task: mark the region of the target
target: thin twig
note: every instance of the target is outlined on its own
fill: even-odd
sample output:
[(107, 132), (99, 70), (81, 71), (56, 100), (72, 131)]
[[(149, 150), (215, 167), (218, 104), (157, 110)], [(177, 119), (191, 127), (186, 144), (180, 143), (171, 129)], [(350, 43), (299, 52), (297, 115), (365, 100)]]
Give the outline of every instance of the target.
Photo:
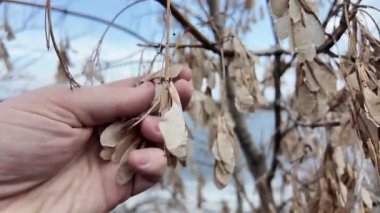
[(47, 46), (49, 49), (50, 45), (50, 38), (53, 45), (53, 47), (58, 57), (60, 63), (64, 71), (64, 73), (66, 77), (70, 82), (70, 88), (72, 89), (76, 87), (80, 87), (80, 85), (74, 78), (70, 72), (68, 68), (67, 62), (59, 49), (59, 48), (56, 42), (53, 29), (51, 14), (51, 1), (47, 0), (46, 4), (45, 21), (45, 23), (48, 25), (44, 28), (49, 31), (45, 33), (47, 37)]
[(123, 8), (115, 15), (111, 21), (107, 26), (97, 43), (97, 44), (92, 53), (91, 56), (90, 60), (88, 60), (86, 64), (84, 69), (86, 69), (86, 67), (90, 66), (90, 63), (94, 63), (96, 67), (100, 68), (101, 70), (99, 58), (100, 56), (100, 49), (106, 35), (119, 16), (123, 14), (126, 10), (139, 3), (141, 3), (148, 0), (136, 0), (136, 1), (130, 4), (129, 4)]
[(168, 81), (170, 80), (168, 79), (170, 75), (169, 71), (170, 55), (170, 51), (169, 47), (170, 41), (170, 25), (171, 15), (171, 11), (170, 4), (171, 6), (170, 0), (167, 0), (166, 9), (166, 36), (165, 53), (165, 67), (164, 72), (165, 80)]
[[(79, 12), (66, 9), (58, 7), (51, 6), (51, 10), (57, 12), (73, 16), (82, 18), (100, 23), (106, 25), (111, 25), (114, 28), (124, 32), (130, 35), (143, 42), (148, 43), (149, 41), (142, 36), (124, 26), (115, 23), (111, 24), (110, 23), (110, 21), (94, 16)], [(38, 8), (41, 9), (45, 9), (45, 4), (43, 4), (28, 2), (16, 0), (0, 0), (0, 3), (5, 2), (13, 4), (21, 5)]]

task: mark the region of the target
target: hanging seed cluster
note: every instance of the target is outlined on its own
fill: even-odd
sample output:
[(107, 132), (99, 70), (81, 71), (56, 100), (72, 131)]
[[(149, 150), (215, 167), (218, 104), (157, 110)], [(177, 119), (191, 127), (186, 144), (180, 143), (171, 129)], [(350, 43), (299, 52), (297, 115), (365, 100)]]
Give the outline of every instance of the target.
[[(102, 149), (99, 156), (104, 160), (111, 161), (120, 165), (117, 178), (118, 184), (125, 184), (132, 178), (134, 174), (127, 163), (130, 152), (137, 149), (141, 149), (147, 147), (147, 141), (140, 135), (139, 124), (147, 115), (161, 115), (161, 119), (159, 123), (159, 128), (164, 138), (166, 155), (168, 160), (168, 165), (175, 166), (178, 159), (183, 164), (185, 164), (186, 158), (186, 146), (188, 138), (188, 134), (185, 124), (180, 98), (176, 89), (172, 81), (166, 82), (161, 82), (163, 72), (159, 71), (148, 75), (141, 79), (141, 83), (149, 81), (153, 82), (156, 87), (156, 93), (151, 108), (138, 117), (125, 121), (118, 121), (111, 124), (100, 131), (100, 142)], [(172, 65), (169, 67), (170, 79), (176, 78), (184, 68), (184, 65)]]

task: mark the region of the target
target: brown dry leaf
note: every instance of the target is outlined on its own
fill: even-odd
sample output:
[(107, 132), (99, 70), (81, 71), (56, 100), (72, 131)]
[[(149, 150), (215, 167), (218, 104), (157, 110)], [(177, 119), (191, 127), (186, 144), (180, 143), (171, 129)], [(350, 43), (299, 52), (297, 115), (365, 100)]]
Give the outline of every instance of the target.
[(55, 75), (55, 79), (56, 83), (60, 84), (62, 83), (66, 83), (68, 81), (63, 68), (59, 63), (58, 66), (57, 71)]
[(289, 0), (270, 0), (270, 5), (271, 11), (274, 15), (278, 17), (282, 17), (287, 11), (289, 7)]
[(100, 157), (104, 160), (111, 160), (111, 158), (114, 152), (114, 148), (108, 147), (103, 147), (100, 153)]
[[(168, 67), (169, 71), (169, 77), (170, 79), (174, 79), (178, 77), (181, 72), (182, 71), (187, 68), (187, 66), (182, 64), (173, 64)], [(155, 72), (144, 76), (140, 81), (140, 83), (143, 82), (155, 80), (161, 80), (161, 78), (165, 78), (164, 73), (161, 69), (160, 71)]]
[(318, 92), (322, 88), (322, 92), (328, 96), (331, 97), (337, 92), (337, 79), (335, 75), (333, 70), (327, 65), (322, 62), (305, 62), (303, 65), (303, 69), (305, 73), (305, 82), (311, 92)]
[(116, 180), (119, 185), (123, 185), (129, 182), (133, 177), (135, 173), (135, 172), (131, 170), (131, 168), (127, 165), (120, 165), (117, 175)]
[(347, 177), (343, 178), (346, 174), (348, 164), (345, 163), (345, 160), (342, 152), (343, 152), (341, 147), (334, 147), (328, 144), (324, 155), (323, 164), (319, 169), (318, 185), (318, 189), (309, 199), (309, 209), (313, 209), (312, 213), (313, 212), (345, 212), (344, 209), (346, 209), (349, 197), (352, 192), (352, 187), (346, 184), (348, 179)]
[(342, 147), (338, 146), (339, 147), (335, 147), (332, 158), (333, 158), (336, 168), (336, 172), (339, 177), (342, 175), (343, 175), (345, 167), (345, 160), (344, 155), (342, 149)]
[[(295, 105), (299, 111), (303, 118), (313, 121), (313, 120), (317, 120), (326, 115), (329, 110), (329, 97), (324, 90), (333, 90), (336, 86), (336, 79), (329, 79), (328, 82), (318, 83), (326, 78), (326, 76), (332, 76), (329, 70), (321, 69), (317, 70), (312, 68), (309, 62), (305, 62), (305, 64), (301, 64), (297, 66), (296, 92), (295, 101)], [(325, 83), (334, 84), (324, 86)], [(321, 87), (326, 89), (320, 90)], [(313, 74), (318, 72), (318, 75)]]
[(139, 134), (139, 128), (135, 127), (129, 130), (130, 131), (125, 131), (128, 123), (119, 121), (121, 122), (116, 122), (110, 125), (103, 130), (100, 135), (100, 140), (102, 147), (102, 149), (100, 153), (100, 157), (104, 160), (115, 162), (120, 164), (116, 180), (118, 184), (123, 185), (125, 184), (133, 177), (134, 173), (130, 168), (127, 163), (130, 152), (137, 149), (143, 145), (144, 143), (142, 138)]
[(315, 47), (321, 45), (325, 40), (325, 34), (324, 29), (317, 16), (319, 4), (312, 0), (300, 0), (274, 1), (274, 0), (270, 2), (271, 6), (271, 11), (274, 17), (274, 21), (276, 33), (281, 40), (290, 36), (290, 43), (293, 51), (298, 54), (297, 58), (299, 62), (308, 61), (312, 61), (316, 55)]
[[(168, 150), (175, 155), (175, 159), (180, 158), (180, 160), (184, 160), (182, 145), (187, 139), (187, 130), (183, 118), (182, 109), (179, 96), (172, 82), (170, 84), (169, 88), (166, 88), (165, 84), (158, 84), (161, 82), (155, 82), (159, 75), (156, 73), (142, 79), (156, 83), (156, 94), (150, 109), (144, 112), (140, 115), (127, 121), (122, 120), (114, 122), (103, 129), (99, 129), (101, 148), (100, 156), (103, 160), (107, 160), (119, 163), (119, 167), (118, 174), (116, 179), (117, 183), (122, 185), (128, 182), (134, 176), (134, 172), (130, 168), (127, 163), (131, 151), (145, 147), (146, 143), (141, 135), (138, 125), (147, 115), (152, 114), (157, 115), (160, 111), (164, 114), (163, 118), (165, 121), (160, 123), (160, 130), (164, 125), (164, 129), (163, 133)], [(173, 135), (177, 135), (178, 131), (174, 131), (175, 134), (171, 134), (172, 130), (177, 130), (179, 129), (185, 129), (182, 140), (176, 141), (176, 137), (170, 137)], [(172, 66), (173, 72), (172, 76), (176, 78), (184, 66)], [(172, 147), (174, 143), (179, 143), (178, 147)], [(167, 129), (167, 122), (171, 125)], [(168, 158), (173, 158), (173, 156), (169, 154)], [(167, 135), (168, 131), (171, 135)]]
[(210, 73), (207, 80), (207, 84), (209, 88), (214, 89), (216, 84), (216, 73)]
[(111, 124), (104, 129), (100, 135), (100, 143), (103, 147), (107, 147), (114, 148), (117, 146), (122, 139), (124, 135), (122, 134), (122, 130), (125, 126), (124, 122), (120, 122), (122, 121), (118, 122), (115, 122)]
[(297, 57), (298, 61), (302, 62), (307, 60), (308, 61), (313, 61), (316, 55), (316, 51), (314, 45), (313, 47), (313, 42), (310, 38), (310, 33), (308, 29), (304, 26), (302, 22), (298, 22), (294, 24), (293, 23), (292, 33), (293, 39), (292, 39), (294, 47), (294, 51), (298, 53)]
[(216, 113), (217, 109), (217, 107), (213, 99), (209, 96), (199, 91), (195, 90), (192, 94), (192, 97), (187, 110), (189, 113), (192, 119), (198, 124), (203, 127), (207, 126), (211, 120), (212, 116)]
[(281, 151), (280, 149), (281, 155), (285, 155), (289, 161), (296, 161), (300, 159), (305, 154), (304, 147), (305, 149), (305, 144), (301, 141), (295, 130), (294, 130), (290, 132), (282, 139), (281, 146)]
[(319, 46), (323, 44), (325, 40), (325, 34), (324, 29), (320, 22), (317, 18), (316, 16), (310, 14), (306, 14), (306, 25), (309, 32), (310, 37), (313, 42), (314, 45)]
[(371, 116), (376, 122), (378, 124), (380, 124), (380, 97), (378, 96), (367, 87), (366, 86), (363, 90), (363, 93), (365, 101), (365, 106), (367, 107), (368, 111)]
[(350, 74), (346, 77), (346, 81), (350, 86), (351, 88), (357, 92), (361, 91), (360, 90), (359, 82), (358, 81), (357, 74), (358, 73), (354, 72)]
[(301, 8), (299, 4), (298, 0), (289, 0), (289, 13), (290, 17), (294, 24), (295, 23), (300, 22), (302, 19), (302, 13)]
[[(306, 62), (303, 67), (303, 69), (305, 73), (305, 83), (310, 91), (313, 92), (318, 92), (320, 89), (320, 84), (316, 78), (316, 76), (313, 68), (311, 65), (311, 63)], [(318, 72), (319, 70), (315, 71)]]
[(6, 35), (8, 41), (14, 40), (15, 39), (15, 35), (13, 30), (10, 24), (9, 23), (8, 18), (5, 18), (4, 21), (4, 29), (7, 35), (7, 37)]
[(5, 66), (7, 69), (7, 71), (11, 71), (13, 70), (13, 66), (10, 60), (10, 56), (6, 47), (4, 43), (0, 39), (0, 60), (1, 58), (4, 62)]
[(68, 54), (70, 47), (70, 45), (68, 41), (64, 42), (61, 42), (60, 45), (60, 56), (62, 61), (65, 65), (62, 64), (60, 60), (58, 63), (57, 70), (55, 77), (57, 83), (65, 83), (69, 81), (68, 77), (67, 79), (66, 71), (64, 66), (68, 66), (67, 67), (71, 65), (71, 61)]
[(138, 126), (136, 127), (124, 134), (124, 137), (118, 144), (115, 148), (115, 150), (111, 158), (113, 162), (125, 163), (128, 159), (129, 153), (134, 150), (138, 147), (143, 143), (143, 139), (140, 135)]
[(99, 82), (102, 83), (104, 83), (104, 77), (101, 71), (97, 70), (95, 65), (93, 61), (91, 60), (89, 60), (84, 67), (82, 73), (86, 79), (86, 81), (90, 82), (92, 84), (94, 79)]
[(199, 91), (202, 89), (203, 81), (206, 77), (207, 80), (213, 72), (212, 60), (208, 58), (208, 57), (204, 50), (200, 49), (192, 49), (191, 52), (188, 62), (193, 72), (192, 73), (192, 81), (194, 89)]
[(358, 117), (358, 119), (356, 123), (359, 131), (359, 136), (363, 143), (363, 149), (366, 157), (370, 159), (375, 168), (379, 169), (379, 159), (380, 161), (378, 154), (380, 150), (378, 140), (379, 142), (379, 125), (377, 125), (375, 121), (372, 119), (368, 113), (360, 113)]
[(237, 87), (235, 91), (236, 93), (235, 101), (235, 105), (238, 110), (242, 112), (246, 111), (252, 108), (253, 105), (254, 107), (255, 102), (254, 98), (251, 95), (246, 87)]
[(297, 91), (296, 104), (301, 114), (306, 115), (307, 115), (311, 114), (317, 110), (318, 105), (318, 101), (316, 97), (316, 93), (315, 92), (311, 92), (308, 87), (304, 84), (303, 84), (297, 88)]
[(257, 0), (245, 0), (244, 4), (244, 8), (247, 10), (250, 10), (255, 7), (256, 1)]
[(258, 105), (264, 104), (265, 100), (260, 92), (255, 70), (255, 66), (253, 56), (247, 51), (245, 47), (233, 31), (229, 31), (227, 35), (232, 36), (232, 39), (224, 44), (224, 48), (229, 49), (234, 49), (236, 53), (234, 57), (226, 62), (227, 63), (231, 78), (236, 92), (235, 105), (243, 112), (253, 112)]
[(159, 127), (164, 139), (166, 149), (173, 155), (183, 162), (186, 160), (186, 146), (188, 138), (188, 134), (185, 123), (181, 104), (179, 96), (174, 84), (171, 81), (168, 89), (172, 102), (170, 109), (162, 115), (161, 120), (159, 124)]
[(196, 90), (194, 91), (193, 91), (191, 99), (188, 106), (188, 111), (192, 119), (193, 120), (197, 123), (202, 126), (204, 126), (206, 125), (208, 120), (209, 120), (206, 112), (204, 109), (204, 105), (203, 103), (206, 98), (206, 94), (205, 96), (202, 92)]
[(212, 144), (211, 150), (213, 155), (216, 160), (214, 170), (214, 181), (215, 185), (219, 188), (224, 188), (228, 183), (232, 176), (235, 165), (235, 143), (233, 133), (230, 126), (228, 124), (226, 119), (224, 115), (219, 115), (216, 119), (216, 133), (215, 131), (216, 136)]
[(285, 39), (290, 35), (291, 31), (291, 21), (288, 15), (285, 15), (285, 16), (278, 18), (274, 20), (276, 33), (279, 39), (281, 40)]
[(361, 191), (361, 198), (364, 204), (367, 208), (372, 209), (373, 207), (373, 202), (371, 197), (368, 191), (364, 188), (362, 188)]
[(137, 149), (143, 144), (143, 140), (139, 132), (139, 128), (135, 127), (127, 131), (130, 123), (126, 122), (118, 121), (120, 122), (115, 122), (106, 127), (100, 134), (100, 142), (103, 148), (100, 153), (100, 157), (104, 160), (109, 160), (120, 164), (116, 180), (118, 184), (122, 185), (126, 183), (131, 179), (134, 174), (134, 172), (130, 170), (130, 168), (127, 163), (130, 152)]

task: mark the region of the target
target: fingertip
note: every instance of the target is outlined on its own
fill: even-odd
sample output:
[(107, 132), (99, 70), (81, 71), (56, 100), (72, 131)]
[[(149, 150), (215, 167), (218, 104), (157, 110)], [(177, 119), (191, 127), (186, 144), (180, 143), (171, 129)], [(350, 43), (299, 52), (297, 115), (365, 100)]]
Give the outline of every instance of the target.
[(190, 81), (192, 77), (192, 73), (191, 69), (187, 66), (184, 66), (183, 70), (181, 72), (177, 78), (173, 80), (177, 81), (182, 79), (188, 81)]
[(175, 87), (176, 87), (180, 97), (181, 101), (181, 102), (183, 109), (187, 109), (186, 108), (191, 98), (192, 94), (192, 86), (191, 82), (184, 80), (180, 80), (175, 83)]
[(155, 116), (147, 116), (142, 122), (140, 126), (140, 130), (143, 137), (150, 141), (158, 143), (162, 143), (163, 142), (163, 138), (161, 133), (159, 129), (159, 126), (160, 118)]
[(159, 180), (164, 172), (166, 165), (166, 159), (162, 150), (157, 148), (144, 148), (146, 149), (135, 150), (131, 152), (128, 161), (129, 165), (139, 174), (152, 181), (156, 181)]

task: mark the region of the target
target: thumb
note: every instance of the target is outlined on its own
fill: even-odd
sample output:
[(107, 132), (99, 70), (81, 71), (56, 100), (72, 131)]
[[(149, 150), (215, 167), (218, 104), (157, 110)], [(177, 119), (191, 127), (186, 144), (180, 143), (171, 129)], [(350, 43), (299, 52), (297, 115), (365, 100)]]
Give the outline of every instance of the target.
[(148, 82), (136, 87), (118, 87), (102, 86), (79, 89), (80, 90), (68, 93), (72, 94), (68, 98), (68, 102), (70, 103), (72, 112), (76, 115), (80, 122), (87, 126), (92, 126), (112, 121), (120, 117), (132, 117), (138, 115), (149, 107), (153, 101), (155, 90), (153, 84)]
[(93, 126), (110, 122), (120, 117), (127, 118), (136, 116), (149, 108), (153, 100), (155, 91), (153, 83), (147, 82), (136, 87), (132, 87), (131, 85), (119, 86), (110, 86), (105, 85), (90, 87), (75, 88), (74, 90), (70, 90), (69, 88), (58, 86), (42, 89), (35, 94), (39, 99), (43, 98), (47, 100), (50, 105), (52, 104), (54, 108), (54, 116), (60, 116), (54, 119), (62, 121), (74, 127)]

